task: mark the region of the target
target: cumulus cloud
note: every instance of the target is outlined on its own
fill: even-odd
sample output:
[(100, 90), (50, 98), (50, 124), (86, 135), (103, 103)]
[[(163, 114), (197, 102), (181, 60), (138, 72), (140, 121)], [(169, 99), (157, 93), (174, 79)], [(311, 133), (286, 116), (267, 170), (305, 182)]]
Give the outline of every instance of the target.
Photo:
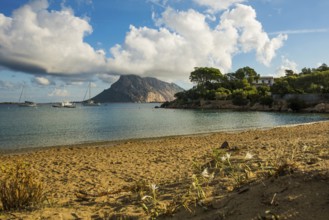
[(202, 6), (204, 6), (208, 8), (208, 12), (211, 13), (216, 13), (216, 12), (228, 9), (229, 7), (237, 3), (241, 3), (247, 1), (245, 0), (195, 0), (193, 1)]
[(0, 13), (0, 64), (8, 68), (15, 70), (33, 73), (69, 74), (93, 73), (96, 71), (104, 71), (106, 64), (104, 51), (100, 50), (98, 51), (94, 49), (82, 40), (85, 36), (92, 33), (92, 29), (87, 20), (74, 16), (71, 10), (51, 11), (47, 10), (48, 4), (48, 0), (35, 0), (21, 7), (13, 12), (10, 18)]
[(271, 39), (263, 29), (261, 24), (256, 18), (256, 13), (252, 7), (240, 4), (238, 4), (233, 9), (225, 11), (220, 18), (220, 22), (215, 28), (211, 28), (207, 21), (206, 15), (192, 9), (185, 11), (178, 11), (169, 7), (166, 9), (156, 21), (159, 29), (151, 29), (146, 27), (138, 28), (131, 26), (123, 45), (117, 45), (111, 49), (113, 57), (110, 61), (110, 64), (114, 73), (135, 73), (149, 75), (150, 73), (162, 77), (179, 73), (186, 78), (187, 74), (196, 66), (213, 66), (219, 68), (224, 72), (228, 71), (232, 66), (232, 58), (238, 53), (242, 53), (255, 52), (258, 61), (268, 66), (275, 55), (277, 50), (282, 46), (287, 37), (286, 35), (280, 35)]
[[(81, 81), (87, 75), (92, 74), (107, 82), (113, 81), (111, 77), (107, 77), (103, 74), (119, 75), (124, 74), (136, 74), (144, 76), (152, 76), (167, 79), (179, 80), (186, 79), (195, 66), (212, 66), (218, 68), (223, 72), (230, 70), (234, 54), (255, 52), (258, 61), (266, 65), (270, 63), (277, 51), (282, 45), (287, 36), (280, 35), (271, 39), (263, 29), (261, 24), (256, 17), (256, 13), (252, 7), (240, 4), (244, 0), (226, 0), (222, 1), (194, 0), (200, 5), (206, 6), (213, 11), (225, 10), (220, 17), (218, 25), (214, 28), (209, 23), (209, 14), (190, 9), (185, 11), (179, 11), (166, 6), (160, 16), (154, 17), (156, 28), (131, 26), (122, 45), (116, 45), (109, 49), (110, 53), (108, 57), (103, 49), (97, 50), (84, 41), (84, 37), (91, 34), (93, 30), (87, 19), (76, 17), (71, 9), (63, 7), (61, 11), (48, 10), (48, 0), (35, 0), (14, 11), (10, 18), (0, 13), (0, 65), (19, 71), (34, 73), (52, 74), (61, 77), (70, 76), (73, 81)], [(40, 84), (47, 84), (46, 77), (42, 77), (35, 80)], [(152, 0), (152, 2), (167, 6), (167, 1)]]
[[(159, 30), (147, 28), (147, 27), (138, 28), (131, 26), (129, 32), (126, 37), (124, 45), (117, 45), (110, 50), (113, 56), (110, 60), (111, 72), (115, 74), (125, 73), (129, 74), (150, 75), (163, 75), (183, 72), (183, 73), (190, 69), (191, 65), (195, 63), (189, 55), (185, 53), (184, 47), (187, 43), (184, 38), (174, 33), (171, 33), (167, 28), (160, 28)], [(184, 61), (186, 61), (185, 65), (182, 65), (182, 56)]]
[(225, 12), (221, 17), (222, 24), (224, 22), (226, 27), (228, 24), (232, 28), (237, 30), (240, 34), (238, 41), (239, 41), (239, 46), (243, 52), (247, 53), (255, 49), (258, 61), (265, 65), (269, 65), (271, 61), (274, 57), (277, 49), (283, 46), (283, 42), (287, 39), (287, 35), (283, 35), (281, 34), (277, 37), (270, 39), (267, 33), (263, 30), (262, 25), (256, 18), (256, 12), (252, 7), (240, 4), (238, 4), (234, 9)]
[(279, 77), (285, 76), (286, 74), (285, 70), (291, 70), (296, 73), (298, 72), (297, 66), (298, 67), (297, 63), (286, 58), (287, 57), (282, 56), (281, 59), (281, 65), (277, 68), (276, 72), (276, 76)]

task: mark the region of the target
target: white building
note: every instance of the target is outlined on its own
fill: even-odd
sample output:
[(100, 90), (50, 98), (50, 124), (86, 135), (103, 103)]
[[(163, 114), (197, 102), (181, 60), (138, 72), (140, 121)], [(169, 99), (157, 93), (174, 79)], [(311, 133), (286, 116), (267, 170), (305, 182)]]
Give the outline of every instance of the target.
[(254, 81), (254, 83), (256, 86), (265, 85), (272, 86), (274, 83), (274, 77), (270, 76), (261, 76), (259, 79)]

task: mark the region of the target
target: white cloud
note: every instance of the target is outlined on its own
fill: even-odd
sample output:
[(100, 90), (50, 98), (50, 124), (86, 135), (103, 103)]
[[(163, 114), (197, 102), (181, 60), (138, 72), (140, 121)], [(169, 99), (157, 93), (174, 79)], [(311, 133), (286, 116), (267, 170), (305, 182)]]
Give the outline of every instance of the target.
[(274, 57), (277, 49), (283, 46), (283, 42), (287, 39), (287, 35), (280, 35), (277, 37), (270, 39), (267, 33), (262, 29), (262, 25), (256, 18), (256, 13), (254, 9), (250, 6), (243, 5), (241, 4), (237, 4), (236, 8), (225, 12), (221, 17), (222, 23), (225, 22), (240, 33), (239, 39), (238, 39), (241, 50), (246, 53), (255, 50), (257, 56), (257, 60), (265, 65), (269, 65), (271, 61)]
[(96, 51), (88, 44), (83, 41), (84, 36), (92, 33), (92, 29), (87, 20), (74, 16), (71, 10), (64, 9), (60, 11), (48, 11), (48, 0), (34, 0), (14, 11), (10, 18), (0, 13), (0, 65), (16, 70), (34, 73), (67, 74), (71, 74), (92, 73), (98, 70), (102, 71), (106, 69), (106, 60), (103, 51)]
[(202, 6), (206, 6), (208, 8), (208, 12), (212, 14), (212, 13), (216, 13), (216, 12), (228, 9), (228, 8), (237, 3), (241, 3), (247, 1), (245, 0), (195, 0), (193, 1)]
[(285, 34), (302, 34), (319, 33), (325, 33), (329, 32), (329, 29), (325, 28), (321, 28), (323, 29), (304, 29), (292, 30), (288, 30), (280, 31), (269, 33), (270, 35)]
[(138, 28), (131, 26), (129, 32), (126, 37), (125, 42), (123, 46), (117, 45), (111, 49), (112, 56), (114, 57), (110, 60), (111, 72), (115, 74), (125, 73), (126, 74), (151, 75), (156, 76), (170, 74), (179, 74), (190, 70), (190, 68), (195, 62), (186, 63), (182, 66), (182, 61), (188, 62), (192, 59), (189, 55), (184, 53), (185, 52), (184, 48), (187, 43), (182, 37), (174, 33), (171, 33), (167, 28), (160, 28), (159, 30), (147, 28), (147, 27)]
[(110, 66), (114, 73), (133, 73), (143, 75), (151, 75), (159, 77), (169, 77), (174, 75), (186, 78), (192, 69), (197, 66), (211, 66), (219, 68), (224, 73), (232, 67), (232, 60), (235, 54), (240, 53), (244, 53), (255, 52), (258, 61), (265, 65), (269, 64), (276, 54), (276, 50), (280, 48), (287, 36), (283, 35), (270, 39), (267, 34), (262, 28), (261, 24), (256, 18), (256, 12), (249, 6), (237, 4), (235, 8), (225, 11), (221, 17), (220, 22), (216, 28), (211, 28), (207, 21), (206, 15), (191, 9), (187, 11), (178, 11), (168, 7), (156, 21), (159, 29), (153, 29), (145, 27), (139, 28), (132, 26), (126, 36), (125, 42), (122, 46), (118, 45), (110, 49), (113, 56), (110, 62)]
[(276, 71), (276, 75), (277, 77), (281, 77), (286, 75), (286, 70), (291, 70), (296, 73), (298, 72), (297, 66), (298, 67), (297, 63), (295, 63), (295, 62), (288, 59), (283, 56), (281, 58), (282, 62), (280, 66), (278, 67)]
[(49, 79), (48, 79), (44, 77), (36, 77), (31, 81), (39, 85), (44, 86), (50, 85), (50, 83)]
[[(92, 28), (89, 23), (88, 19), (84, 19), (74, 16), (73, 11), (64, 7), (61, 11), (48, 11), (48, 0), (35, 0), (13, 12), (10, 18), (0, 13), (0, 65), (19, 71), (49, 74), (63, 77), (70, 76), (72, 81), (81, 81), (85, 76), (95, 75), (105, 81), (112, 81), (111, 77), (103, 77), (107, 73), (114, 75), (129, 74), (158, 77), (162, 79), (172, 79), (179, 80), (186, 79), (195, 66), (212, 66), (220, 69), (224, 73), (231, 69), (233, 56), (239, 53), (255, 52), (258, 61), (266, 65), (270, 63), (277, 51), (283, 44), (287, 36), (283, 35), (270, 39), (260, 23), (256, 18), (256, 13), (250, 6), (235, 4), (244, 0), (207, 1), (203, 0), (195, 0), (198, 4), (206, 6), (216, 10), (222, 10), (234, 4), (234, 8), (224, 11), (216, 28), (212, 28), (208, 23), (209, 15), (192, 9), (184, 11), (178, 11), (166, 6), (162, 14), (154, 18), (158, 28), (131, 26), (122, 45), (116, 45), (110, 49), (111, 57), (107, 58), (104, 49), (96, 50), (84, 41), (84, 37), (92, 33)], [(46, 80), (40, 78), (38, 83), (47, 84)], [(167, 1), (152, 1), (166, 5)]]
[(61, 89), (55, 88), (52, 92), (48, 93), (48, 96), (51, 97), (65, 97), (69, 96), (69, 92), (65, 89)]

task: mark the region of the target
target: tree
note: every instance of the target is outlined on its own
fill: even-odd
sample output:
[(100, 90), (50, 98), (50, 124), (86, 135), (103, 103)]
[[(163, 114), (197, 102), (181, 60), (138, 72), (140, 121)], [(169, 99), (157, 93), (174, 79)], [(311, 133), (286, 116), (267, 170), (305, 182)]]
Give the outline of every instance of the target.
[(218, 100), (225, 100), (231, 95), (231, 91), (225, 88), (222, 87), (218, 89), (215, 92), (215, 98)]
[(247, 79), (250, 84), (251, 84), (256, 80), (258, 80), (260, 76), (259, 75), (255, 70), (247, 66), (248, 67), (244, 67), (239, 69), (235, 72), (235, 76), (236, 78), (241, 80), (246, 79)]
[(264, 85), (257, 87), (258, 93), (258, 94), (263, 97), (268, 95), (270, 92), (270, 87), (266, 85)]
[(195, 67), (195, 69), (190, 75), (190, 81), (195, 83), (199, 86), (205, 86), (207, 82), (208, 83), (220, 82), (223, 78), (223, 76), (219, 69), (214, 68), (210, 67)]
[(310, 68), (308, 68), (304, 67), (301, 71), (301, 74), (307, 75), (305, 74), (311, 74), (312, 72)]
[(294, 76), (294, 71), (292, 70), (285, 69), (287, 70), (285, 70), (286, 76)]
[(316, 69), (317, 71), (321, 72), (329, 70), (329, 66), (328, 68), (327, 64), (323, 63), (321, 66)]

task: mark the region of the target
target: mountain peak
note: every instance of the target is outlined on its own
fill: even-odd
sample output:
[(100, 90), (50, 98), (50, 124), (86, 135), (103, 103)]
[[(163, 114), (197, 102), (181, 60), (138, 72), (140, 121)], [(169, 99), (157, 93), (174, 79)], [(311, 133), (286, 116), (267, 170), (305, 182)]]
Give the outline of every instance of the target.
[(118, 81), (113, 84), (109, 89), (105, 90), (101, 93), (94, 97), (93, 100), (97, 102), (158, 102), (162, 102), (171, 101), (175, 99), (173, 95), (184, 90), (182, 88), (173, 83), (168, 83), (157, 79), (152, 77), (145, 77), (145, 78), (135, 75), (121, 75)]

